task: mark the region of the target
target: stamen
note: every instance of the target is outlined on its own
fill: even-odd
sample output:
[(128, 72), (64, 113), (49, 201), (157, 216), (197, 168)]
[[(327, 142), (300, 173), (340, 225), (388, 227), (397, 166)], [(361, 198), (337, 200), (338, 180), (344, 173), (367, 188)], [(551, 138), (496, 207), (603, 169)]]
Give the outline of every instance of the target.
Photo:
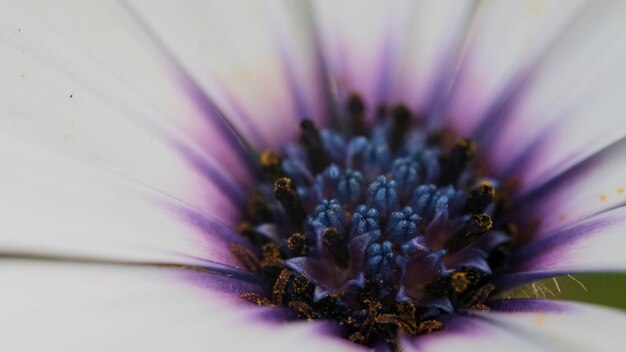
[(360, 96), (356, 94), (352, 94), (348, 99), (347, 106), (347, 110), (350, 117), (350, 124), (351, 132), (353, 136), (366, 135), (366, 128), (364, 116), (365, 114), (365, 106)]
[(332, 256), (335, 263), (339, 268), (344, 269), (348, 267), (350, 258), (347, 246), (347, 240), (346, 236), (342, 235), (338, 232), (336, 228), (331, 227), (325, 229), (323, 233), (323, 244), (325, 248), (329, 251)]
[(485, 213), (473, 214), (471, 218), (459, 232), (447, 241), (444, 247), (451, 253), (453, 253), (465, 247), (492, 228), (493, 224), (491, 217)]
[(442, 173), (442, 185), (454, 184), (465, 169), (470, 160), (473, 158), (475, 151), (475, 144), (468, 139), (461, 139), (451, 151), (449, 156), (444, 165), (444, 169)]
[(488, 182), (483, 182), (476, 188), (471, 191), (465, 206), (465, 211), (472, 213), (476, 213), (483, 212), (489, 204), (493, 201), (495, 193), (493, 186)]
[(272, 268), (272, 267), (280, 269), (283, 265), (283, 261), (279, 246), (274, 243), (267, 243), (262, 246), (263, 259), (260, 264), (262, 268)]
[(255, 293), (244, 293), (240, 295), (240, 298), (257, 305), (260, 306), (268, 306), (272, 305), (270, 301), (266, 298)]
[(274, 183), (274, 191), (276, 199), (280, 202), (287, 214), (293, 222), (293, 224), (298, 226), (302, 224), (306, 217), (305, 211), (293, 182), (287, 176), (279, 179)]
[(306, 241), (306, 239), (304, 235), (300, 233), (296, 233), (291, 236), (287, 239), (288, 248), (294, 256), (306, 256), (308, 251)]
[(403, 105), (399, 105), (393, 109), (392, 113), (393, 123), (391, 132), (389, 140), (390, 146), (392, 150), (396, 150), (403, 144), (405, 135), (409, 129), (411, 118), (411, 114), (409, 110)]
[(312, 169), (316, 174), (322, 171), (329, 165), (330, 161), (323, 147), (319, 132), (312, 121), (308, 119), (303, 119), (300, 125), (302, 131), (301, 132), (300, 142), (307, 148), (308, 156), (311, 163)]
[(232, 244), (229, 249), (238, 260), (243, 264), (246, 269), (251, 271), (256, 272), (260, 270), (260, 262), (258, 258), (252, 251), (245, 247), (237, 244)]
[(496, 290), (496, 286), (490, 283), (483, 286), (473, 295), (471, 299), (466, 302), (465, 306), (469, 308), (474, 307), (478, 305), (482, 305), (490, 295)]
[(306, 303), (298, 301), (290, 301), (288, 305), (290, 308), (296, 311), (305, 317), (306, 317), (306, 320), (312, 320), (315, 316), (314, 310), (308, 305)]
[(259, 160), (261, 168), (265, 175), (272, 181), (285, 175), (281, 167), (282, 160), (279, 156), (271, 151), (268, 150), (261, 153)]
[(287, 285), (292, 274), (291, 270), (286, 269), (282, 269), (280, 273), (274, 284), (272, 292), (272, 300), (275, 304), (279, 305), (283, 305), (286, 292)]
[(464, 292), (469, 286), (469, 281), (467, 278), (467, 274), (464, 272), (456, 272), (452, 274), (451, 275), (451, 284), (455, 291), (455, 292), (460, 293)]
[(442, 329), (443, 325), (440, 321), (436, 320), (427, 320), (420, 323), (418, 328), (417, 331), (418, 334), (428, 334), (438, 330)]

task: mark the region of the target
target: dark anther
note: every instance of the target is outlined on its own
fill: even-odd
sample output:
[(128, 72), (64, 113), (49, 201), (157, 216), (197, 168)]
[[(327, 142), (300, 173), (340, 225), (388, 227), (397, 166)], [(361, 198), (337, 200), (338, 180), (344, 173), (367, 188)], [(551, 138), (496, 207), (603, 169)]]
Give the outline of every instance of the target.
[(455, 292), (460, 293), (464, 292), (469, 286), (469, 281), (467, 277), (467, 273), (463, 272), (455, 272), (450, 275), (451, 285)]
[(469, 267), (462, 267), (450, 275), (450, 280), (451, 286), (457, 294), (461, 294), (467, 290), (473, 288), (482, 283), (486, 276), (485, 273), (477, 269)]
[(261, 153), (259, 159), (260, 165), (263, 172), (269, 180), (274, 180), (284, 175), (281, 165), (282, 160), (278, 155), (271, 151), (268, 150)]
[(272, 300), (275, 304), (280, 305), (284, 305), (284, 300), (286, 293), (287, 286), (292, 275), (291, 271), (287, 269), (283, 269), (278, 276), (274, 284), (272, 292)]
[(463, 248), (491, 229), (493, 225), (491, 217), (485, 213), (478, 214), (473, 214), (468, 222), (463, 227), (463, 228), (447, 241), (444, 247), (451, 253), (453, 253)]
[(347, 111), (350, 117), (350, 121), (351, 133), (356, 136), (366, 134), (366, 128), (364, 116), (365, 114), (365, 106), (360, 96), (356, 94), (352, 94), (348, 99), (347, 106)]
[(315, 308), (320, 314), (323, 318), (340, 322), (344, 321), (350, 312), (350, 307), (346, 304), (335, 297), (331, 296), (328, 296), (320, 300), (315, 303)]
[(306, 217), (306, 213), (295, 187), (291, 179), (286, 177), (278, 179), (274, 184), (274, 192), (276, 198), (281, 204), (294, 225), (299, 226), (303, 223)]
[(329, 158), (324, 149), (319, 132), (312, 121), (308, 119), (303, 119), (300, 125), (301, 131), (300, 142), (306, 147), (313, 172), (318, 173), (324, 170), (328, 166), (330, 162)]
[(294, 277), (292, 284), (293, 289), (296, 294), (303, 294), (308, 293), (306, 292), (310, 290), (311, 285), (310, 281), (305, 277), (300, 275)]
[(344, 269), (348, 267), (349, 261), (349, 253), (347, 245), (347, 240), (344, 235), (342, 235), (333, 227), (324, 229), (323, 236), (323, 244), (325, 248), (327, 248), (332, 256), (335, 263), (338, 267)]
[(480, 307), (495, 290), (496, 288), (494, 285), (489, 283), (483, 286), (479, 289), (476, 292), (472, 297), (472, 298), (467, 301), (465, 305), (468, 309), (476, 306)]
[(403, 105), (398, 105), (393, 109), (392, 114), (393, 121), (392, 128), (389, 140), (389, 143), (392, 150), (397, 150), (403, 143), (405, 134), (409, 130), (411, 119), (411, 114), (407, 107)]
[(241, 298), (254, 304), (261, 306), (267, 306), (271, 305), (271, 302), (266, 298), (255, 293), (244, 293), (240, 295), (240, 299)]
[(251, 218), (255, 223), (261, 223), (272, 222), (273, 218), (272, 212), (270, 208), (267, 203), (259, 193), (254, 192), (250, 199), (249, 206)]
[(249, 249), (243, 246), (235, 244), (232, 244), (229, 249), (234, 256), (243, 264), (245, 268), (251, 271), (259, 271), (260, 267), (260, 263), (258, 257)]
[(287, 246), (290, 252), (294, 256), (303, 256), (307, 255), (308, 249), (305, 236), (301, 233), (295, 233), (289, 237), (287, 241)]
[(249, 241), (256, 246), (261, 246), (270, 240), (264, 235), (255, 230), (250, 222), (244, 221), (239, 224), (237, 228), (237, 232), (241, 234)]
[(440, 330), (443, 326), (443, 325), (440, 321), (436, 320), (425, 320), (427, 321), (422, 321), (419, 325), (417, 331), (418, 334), (427, 334)]
[(263, 256), (263, 259), (260, 264), (262, 268), (281, 268), (283, 265), (283, 261), (279, 246), (274, 243), (271, 242), (264, 244), (261, 248)]
[(471, 191), (469, 196), (465, 205), (465, 211), (472, 213), (476, 213), (483, 212), (489, 204), (493, 201), (495, 193), (493, 186), (488, 182), (483, 182), (477, 187)]
[(452, 149), (446, 161), (445, 159), (442, 175), (442, 185), (451, 184), (455, 183), (460, 175), (474, 155), (475, 151), (475, 146), (473, 142), (468, 139), (461, 139)]
[(289, 308), (290, 308), (296, 311), (301, 315), (305, 317), (308, 320), (312, 320), (315, 316), (314, 310), (307, 304), (303, 302), (297, 301), (292, 301), (288, 304)]
[(505, 243), (495, 247), (489, 254), (488, 259), (487, 257), (487, 262), (494, 273), (496, 273), (507, 269), (508, 265), (508, 259), (510, 255), (510, 251), (511, 243)]

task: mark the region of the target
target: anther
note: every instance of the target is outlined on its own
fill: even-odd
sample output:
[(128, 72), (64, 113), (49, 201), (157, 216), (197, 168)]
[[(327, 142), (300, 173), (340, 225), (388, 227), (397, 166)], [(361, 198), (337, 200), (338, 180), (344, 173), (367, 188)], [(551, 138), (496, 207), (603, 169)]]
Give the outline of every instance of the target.
[(446, 242), (444, 247), (451, 253), (453, 253), (463, 248), (491, 229), (493, 225), (491, 217), (485, 213), (481, 213), (479, 214), (473, 214), (469, 221), (464, 225), (462, 229), (458, 232)]
[(271, 302), (266, 298), (255, 293), (244, 293), (239, 296), (239, 297), (247, 301), (257, 305), (260, 306), (267, 306), (271, 305)]
[(302, 224), (306, 217), (306, 213), (296, 189), (291, 179), (286, 177), (281, 177), (274, 184), (274, 192), (276, 199), (280, 202), (293, 224), (299, 226)]
[(346, 107), (350, 118), (350, 122), (351, 132), (354, 136), (366, 134), (366, 129), (364, 117), (365, 113), (365, 106), (360, 96), (356, 94), (349, 95), (348, 101)]
[(427, 321), (422, 321), (419, 325), (417, 329), (417, 333), (420, 334), (427, 334), (440, 330), (443, 326), (443, 325), (440, 321), (436, 320), (425, 320)]
[(339, 233), (336, 228), (330, 227), (324, 230), (323, 235), (323, 243), (324, 247), (328, 250), (332, 257), (335, 263), (339, 268), (344, 269), (348, 267), (349, 263), (349, 253), (347, 245), (347, 240), (346, 236)]
[(268, 268), (272, 267), (277, 268), (281, 268), (283, 264), (283, 259), (278, 245), (274, 243), (270, 242), (263, 245), (261, 248), (263, 256), (263, 260), (261, 262), (261, 268)]
[(306, 147), (308, 154), (309, 160), (311, 163), (313, 173), (318, 173), (324, 170), (328, 166), (330, 162), (329, 158), (324, 149), (319, 132), (312, 121), (308, 119), (303, 119), (300, 125), (301, 130), (300, 142)]
[(278, 276), (274, 284), (272, 292), (272, 300), (275, 304), (280, 305), (284, 304), (284, 300), (287, 286), (292, 275), (291, 271), (287, 269), (283, 269)]
[(390, 146), (392, 150), (397, 150), (403, 143), (404, 137), (410, 126), (411, 114), (407, 107), (403, 105), (398, 105), (392, 110), (393, 125), (390, 136), (389, 141)]
[(282, 161), (280, 157), (272, 151), (266, 150), (261, 153), (259, 158), (259, 162), (262, 170), (265, 175), (271, 180), (281, 177), (285, 174), (284, 173), (281, 167), (281, 163)]
[(287, 239), (287, 246), (289, 250), (293, 256), (303, 256), (307, 255), (308, 251), (306, 240), (305, 236), (301, 233), (295, 233)]
[(461, 293), (465, 291), (469, 286), (469, 281), (467, 278), (467, 274), (464, 272), (456, 272), (452, 274), (451, 273), (450, 279), (452, 288), (454, 289), (456, 293)]
[(465, 169), (470, 160), (473, 158), (475, 151), (475, 144), (468, 139), (461, 139), (452, 149), (449, 156), (444, 164), (442, 175), (442, 185), (452, 184), (456, 182), (458, 178)]
[(496, 289), (495, 285), (489, 283), (483, 286), (473, 295), (471, 299), (466, 302), (465, 307), (469, 308), (478, 306), (482, 305), (487, 299)]
[(261, 266), (258, 257), (249, 249), (243, 246), (235, 244), (232, 244), (229, 249), (234, 256), (243, 264), (246, 269), (254, 272), (259, 271)]
[(292, 301), (288, 303), (289, 308), (290, 308), (296, 311), (303, 316), (308, 320), (312, 320), (315, 316), (314, 310), (307, 304), (303, 302), (299, 301)]
[(493, 201), (495, 193), (493, 186), (488, 182), (483, 182), (477, 187), (471, 191), (465, 205), (465, 211), (472, 213), (476, 213), (483, 212), (492, 201)]

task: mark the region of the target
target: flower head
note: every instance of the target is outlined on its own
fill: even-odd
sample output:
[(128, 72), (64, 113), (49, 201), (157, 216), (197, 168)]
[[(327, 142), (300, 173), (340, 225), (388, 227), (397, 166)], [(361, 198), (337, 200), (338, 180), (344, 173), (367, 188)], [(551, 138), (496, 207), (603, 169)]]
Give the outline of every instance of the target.
[(93, 340), (105, 349), (125, 349), (128, 339), (141, 349), (253, 348), (352, 349), (367, 347), (386, 349), (550, 349), (585, 346), (587, 331), (594, 331), (593, 349), (615, 348), (626, 320), (623, 313), (575, 303), (507, 297), (509, 290), (542, 279), (587, 272), (624, 271), (624, 135), (623, 4), (618, 2), (553, 1), (489, 2), (336, 1), (294, 2), (136, 2), (78, 1), (67, 6), (38, 1), (0, 4), (1, 109), (3, 204), (0, 241), (3, 325), (11, 333), (0, 344), (5, 349), (94, 349)]

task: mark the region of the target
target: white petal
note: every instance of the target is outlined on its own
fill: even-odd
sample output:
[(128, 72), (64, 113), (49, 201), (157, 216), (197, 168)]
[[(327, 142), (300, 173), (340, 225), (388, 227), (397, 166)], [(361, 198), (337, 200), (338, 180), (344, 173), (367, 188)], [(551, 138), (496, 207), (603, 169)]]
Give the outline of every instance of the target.
[(493, 350), (512, 351), (611, 351), (620, 350), (626, 340), (623, 334), (623, 329), (626, 323), (626, 315), (621, 311), (582, 304), (551, 301), (525, 300), (508, 300), (496, 305), (489, 313), (478, 312), (468, 317), (455, 317), (451, 320), (452, 324), (449, 329), (433, 334), (419, 337), (412, 340), (407, 339), (407, 346), (420, 351), (489, 351)]
[(405, 39), (397, 35), (402, 32), (404, 19), (400, 15), (405, 6), (401, 1), (384, 2), (373, 0), (355, 2), (330, 0), (311, 2), (314, 7), (317, 26), (320, 33), (322, 50), (327, 63), (332, 85), (340, 99), (345, 99), (349, 93), (358, 93), (363, 99), (370, 112), (375, 109), (390, 95), (395, 66), (397, 62), (399, 51)]
[(624, 71), (624, 61), (626, 57), (626, 32), (622, 14), (626, 9), (624, 2), (590, 2), (590, 3), (532, 70), (528, 70), (518, 92), (509, 102), (507, 110), (493, 116), (488, 131), (476, 131), (484, 137), (484, 146), (490, 156), (494, 172), (500, 175), (517, 177), (521, 185), (519, 190), (524, 191), (538, 186), (580, 161), (624, 136), (626, 121), (623, 117), (625, 110), (621, 93), (626, 83)]
[(298, 121), (305, 116), (299, 116), (297, 107), (292, 98), (287, 74), (289, 73), (279, 52), (279, 41), (275, 34), (276, 27), (271, 22), (267, 2), (213, 1), (159, 2), (138, 0), (129, 2), (137, 12), (137, 16), (175, 57), (201, 88), (213, 97), (230, 111), (240, 111), (255, 125), (265, 143), (270, 146), (278, 145), (298, 130)]
[(515, 252), (513, 260), (520, 274), (512, 274), (513, 278), (517, 277), (538, 275), (536, 276), (547, 277), (557, 274), (567, 274), (580, 272), (615, 271), (622, 272), (626, 270), (626, 258), (623, 251), (626, 241), (624, 234), (626, 230), (626, 208), (622, 207), (592, 217), (532, 241)]
[(602, 151), (548, 182), (530, 191), (517, 200), (520, 208), (514, 211), (519, 217), (520, 221), (531, 221), (538, 220), (537, 236), (545, 235), (557, 228), (575, 223), (585, 218), (623, 204), (626, 200), (626, 165), (624, 161), (626, 146), (626, 139)]
[(443, 331), (417, 337), (404, 337), (403, 346), (406, 350), (423, 351), (425, 352), (434, 351), (440, 352), (455, 351), (544, 351), (548, 349), (522, 336), (518, 336), (515, 331), (508, 331), (497, 326), (484, 322), (472, 317), (462, 317), (460, 316), (450, 319)]
[[(124, 85), (72, 44), (57, 35), (27, 12), (8, 2), (3, 2), (0, 14), (0, 54), (4, 63), (0, 68), (2, 118), (0, 120), (0, 131), (104, 167), (168, 193), (200, 209), (226, 219), (232, 218), (236, 210), (234, 202), (241, 190), (237, 187), (237, 178), (215, 167), (215, 162), (203, 154), (199, 147), (188, 142), (183, 134)], [(215, 202), (209, 201), (209, 194), (223, 201), (219, 204), (224, 210), (215, 207)], [(206, 170), (214, 168), (218, 176), (208, 175)], [(222, 185), (214, 185), (216, 177), (223, 180)], [(240, 169), (240, 176), (246, 172)]]
[[(5, 332), (0, 343), (0, 349), (7, 351), (124, 351), (128, 350), (149, 351), (231, 351), (254, 350), (296, 350), (317, 351), (321, 349), (330, 351), (351, 350), (352, 345), (324, 334), (318, 324), (279, 324), (262, 321), (260, 314), (264, 309), (244, 304), (235, 296), (214, 293), (210, 275), (162, 268), (136, 268), (121, 266), (81, 266), (53, 263), (25, 263), (5, 261), (0, 269), (0, 279), (3, 283), (3, 292), (0, 307), (3, 313), (0, 319), (0, 329)], [(230, 292), (230, 287), (221, 287)]]
[[(405, 14), (409, 23), (405, 33), (398, 33), (400, 46), (397, 80), (398, 95), (393, 97), (400, 102), (407, 104), (420, 113), (430, 112), (436, 114), (441, 107), (436, 105), (442, 103), (449, 91), (461, 51), (463, 39), (474, 19), (476, 2), (470, 1), (462, 1), (449, 0), (435, 1), (422, 0), (410, 2)], [(432, 116), (436, 118), (441, 116)]]
[[(192, 141), (204, 147), (211, 156), (225, 162), (224, 168), (232, 171), (231, 166), (242, 168), (240, 163), (233, 162), (239, 156), (227, 147), (221, 148), (217, 146), (229, 146), (229, 141), (213, 122), (216, 117), (211, 115), (186, 89), (176, 71), (176, 65), (149, 35), (133, 15), (129, 8), (121, 2), (79, 1), (73, 0), (55, 4), (38, 0), (28, 0), (19, 2), (37, 17), (62, 37), (70, 41), (91, 58), (101, 64), (103, 69), (112, 74), (128, 89), (133, 91), (137, 97), (126, 96), (135, 103), (150, 104), (183, 132), (184, 142)], [(254, 135), (248, 124), (239, 124), (242, 134), (254, 141)]]
[(488, 1), (480, 5), (474, 27), (453, 88), (447, 116), (460, 133), (466, 135), (470, 134), (493, 108), (515, 88), (520, 84), (520, 80), (525, 78), (534, 63), (550, 45), (580, 8), (581, 1), (546, 1), (542, 2), (528, 0), (512, 2)]
[[(226, 226), (175, 198), (136, 181), (93, 165), (25, 143), (19, 143), (4, 135), (0, 140), (0, 148), (2, 208), (0, 212), (0, 247), (2, 251), (36, 253), (51, 255), (88, 257), (118, 260), (185, 264), (198, 263), (198, 258), (224, 263), (234, 263), (234, 259), (228, 248), (228, 244), (241, 238)], [(214, 198), (216, 208), (220, 206), (219, 198)]]
[[(502, 312), (480, 313), (481, 317), (496, 325), (544, 345), (551, 351), (593, 351), (604, 352), (621, 350), (626, 342), (624, 331), (626, 324), (626, 315), (623, 311), (586, 304), (559, 302), (538, 302), (526, 301), (526, 305), (531, 304), (539, 306), (544, 306), (547, 310), (540, 312), (526, 312), (515, 308), (524, 308), (524, 302), (516, 303), (514, 299), (510, 304), (510, 312)], [(507, 306), (505, 301), (503, 308)]]

